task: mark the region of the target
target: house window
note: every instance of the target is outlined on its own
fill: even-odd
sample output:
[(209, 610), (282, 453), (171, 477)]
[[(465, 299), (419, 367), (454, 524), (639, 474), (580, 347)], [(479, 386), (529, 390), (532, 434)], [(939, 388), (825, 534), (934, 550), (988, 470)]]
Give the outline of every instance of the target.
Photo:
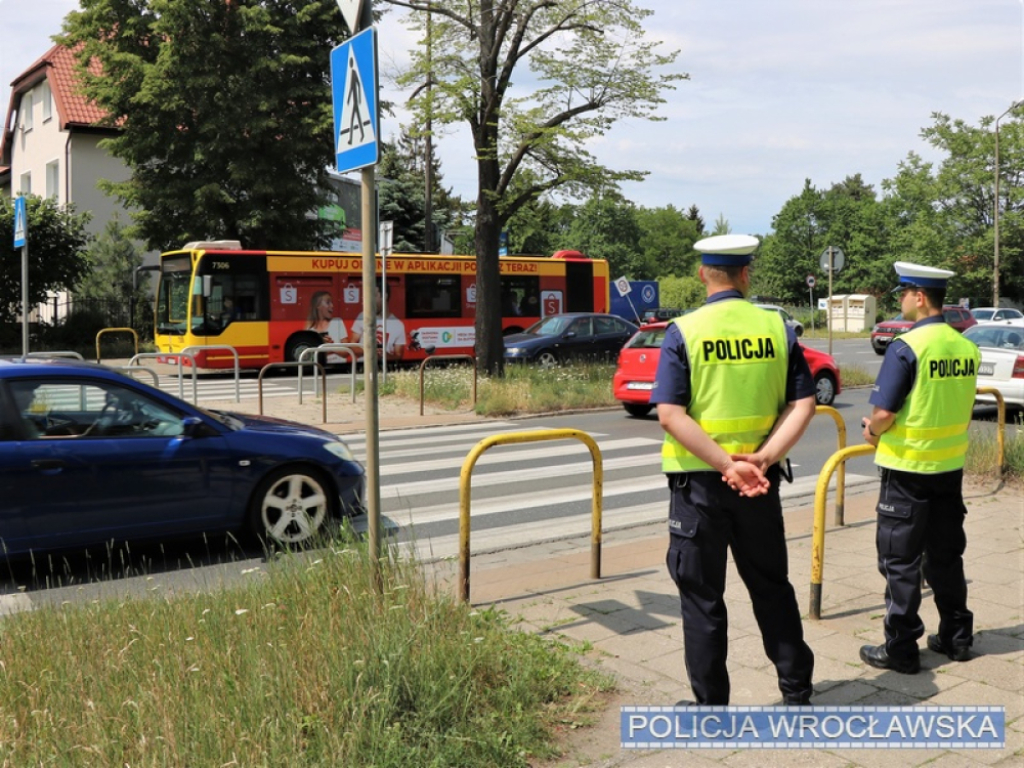
[(46, 197), (55, 199), (59, 199), (59, 185), (60, 181), (59, 172), (59, 161), (55, 160), (46, 164)]
[(21, 104), (21, 112), (22, 110), (21, 124), (22, 130), (27, 132), (33, 129), (33, 97), (31, 93), (27, 93), (22, 97)]
[(31, 194), (32, 190), (31, 177), (31, 172), (27, 172), (20, 175), (20, 192), (26, 195)]
[(42, 117), (44, 123), (52, 119), (53, 105), (52, 92), (48, 81), (44, 81), (41, 87)]

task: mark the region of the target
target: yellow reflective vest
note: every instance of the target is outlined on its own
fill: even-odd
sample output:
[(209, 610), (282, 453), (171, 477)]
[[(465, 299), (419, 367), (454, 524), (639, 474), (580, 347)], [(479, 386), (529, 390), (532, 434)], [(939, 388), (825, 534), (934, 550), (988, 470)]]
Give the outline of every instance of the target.
[[(767, 437), (784, 407), (789, 352), (785, 327), (777, 313), (770, 313), (742, 299), (727, 299), (707, 305), (675, 320), (685, 342), (690, 371), (691, 399), (687, 412), (715, 442), (730, 454), (755, 452)], [(711, 471), (711, 467), (688, 451), (673, 436), (666, 434), (662, 449), (662, 466), (664, 472)]]
[(914, 328), (899, 338), (911, 348), (917, 359), (917, 370), (914, 383), (893, 424), (880, 436), (874, 462), (882, 467), (923, 474), (935, 474), (960, 469), (964, 466), (968, 443), (968, 431), (975, 399), (980, 352), (975, 345), (946, 323), (935, 323)]

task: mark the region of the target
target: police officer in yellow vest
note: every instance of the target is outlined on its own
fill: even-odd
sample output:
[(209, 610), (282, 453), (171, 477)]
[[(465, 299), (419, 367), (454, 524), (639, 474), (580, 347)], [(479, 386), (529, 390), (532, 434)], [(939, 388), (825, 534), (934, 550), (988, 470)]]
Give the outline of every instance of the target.
[(968, 659), (973, 639), (973, 614), (967, 609), (967, 592), (962, 556), (966, 546), (962, 481), (980, 357), (978, 348), (945, 322), (942, 311), (947, 281), (954, 272), (897, 261), (901, 308), (904, 318), (915, 322), (910, 330), (890, 343), (869, 401), (874, 406), (871, 418), (863, 418), (865, 440), (876, 446), (875, 463), (881, 467), (881, 487), (877, 510), (878, 568), (886, 580), (885, 644), (860, 648), (861, 660), (873, 667), (909, 674), (920, 671), (918, 640), (925, 631), (919, 615), (922, 569), (933, 593), (940, 618), (938, 632), (927, 638), (928, 649), (959, 662)]
[(779, 491), (780, 461), (798, 440), (815, 413), (814, 384), (797, 339), (776, 313), (757, 308), (743, 298), (749, 287), (749, 264), (759, 240), (742, 234), (705, 238), (694, 245), (702, 255), (700, 277), (709, 295), (703, 308), (676, 319), (667, 329), (652, 395), (665, 436), (661, 459), (670, 487), (668, 570), (679, 592), (683, 627), (685, 667), (698, 705), (728, 705), (731, 687), (727, 667), (727, 610), (724, 599), (728, 549), (749, 592), (766, 653), (776, 667), (784, 704), (809, 704), (812, 693), (813, 654), (803, 639), (800, 614), (788, 573), (788, 561)]

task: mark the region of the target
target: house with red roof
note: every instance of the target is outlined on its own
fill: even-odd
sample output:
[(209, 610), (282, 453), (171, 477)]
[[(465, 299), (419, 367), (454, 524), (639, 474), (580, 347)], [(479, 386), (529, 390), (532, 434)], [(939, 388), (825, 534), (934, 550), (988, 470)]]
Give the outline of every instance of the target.
[(130, 174), (124, 163), (98, 146), (102, 139), (117, 135), (117, 128), (103, 126), (104, 111), (80, 93), (77, 84), (75, 51), (56, 44), (11, 83), (11, 95), (0, 143), (0, 193), (10, 196), (26, 193), (55, 198), (61, 204), (73, 203), (78, 212), (88, 211), (93, 215), (87, 229), (93, 233), (99, 233), (116, 212), (126, 224), (129, 218), (119, 201), (100, 190), (98, 184), (101, 179), (119, 181), (127, 179)]

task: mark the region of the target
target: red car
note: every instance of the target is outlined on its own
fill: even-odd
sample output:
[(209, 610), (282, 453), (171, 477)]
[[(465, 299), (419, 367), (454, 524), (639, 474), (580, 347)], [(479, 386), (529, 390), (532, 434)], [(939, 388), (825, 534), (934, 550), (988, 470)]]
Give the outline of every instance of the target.
[[(901, 313), (894, 318), (878, 324), (871, 331), (871, 343), (876, 354), (883, 355), (889, 343), (895, 338), (909, 330), (914, 325), (912, 321), (904, 320)], [(943, 314), (947, 323), (962, 332), (978, 323), (968, 309), (955, 305), (944, 305)]]
[[(613, 378), (613, 394), (631, 416), (641, 417), (649, 413), (653, 407), (649, 401), (660, 355), (660, 349), (668, 326), (667, 322), (647, 323), (629, 340), (619, 353), (616, 371)], [(826, 353), (801, 345), (814, 378), (817, 404), (828, 406), (841, 391), (841, 381), (839, 369), (832, 357)]]

